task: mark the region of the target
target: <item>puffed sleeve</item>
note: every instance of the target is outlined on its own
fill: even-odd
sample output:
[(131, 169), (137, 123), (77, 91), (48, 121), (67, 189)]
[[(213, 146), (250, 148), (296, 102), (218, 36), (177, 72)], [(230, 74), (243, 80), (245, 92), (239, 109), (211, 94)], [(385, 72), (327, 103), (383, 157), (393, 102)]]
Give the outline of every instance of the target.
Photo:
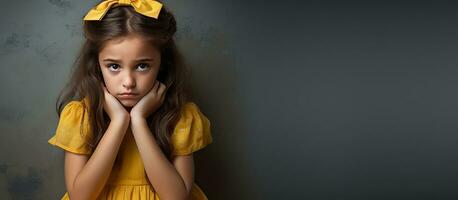
[(211, 134), (210, 129), (211, 124), (207, 117), (202, 113), (196, 104), (192, 102), (187, 102), (184, 106), (181, 116), (171, 136), (172, 146), (172, 155), (187, 155), (192, 153), (203, 148), (212, 142), (212, 138)]
[[(55, 134), (53, 137), (48, 140), (48, 143), (52, 145), (57, 146), (67, 151), (79, 154), (85, 154), (87, 155), (92, 153), (91, 149), (87, 142), (92, 138), (88, 124), (88, 117), (87, 110), (85, 113), (84, 110), (83, 103), (79, 101), (71, 101), (64, 107), (61, 113)], [(81, 120), (83, 120), (83, 127), (81, 127)], [(79, 130), (84, 129), (82, 132)]]

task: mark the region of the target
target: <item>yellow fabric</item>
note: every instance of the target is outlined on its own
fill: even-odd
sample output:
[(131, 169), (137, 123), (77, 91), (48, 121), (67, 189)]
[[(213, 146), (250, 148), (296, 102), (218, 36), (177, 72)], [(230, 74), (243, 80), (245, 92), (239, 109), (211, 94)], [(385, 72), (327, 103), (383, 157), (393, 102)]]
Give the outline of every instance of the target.
[[(146, 200), (158, 200), (159, 198), (153, 187), (152, 187), (144, 170), (144, 166), (137, 148), (134, 138), (130, 131), (127, 132), (121, 145), (110, 175), (105, 187), (97, 199), (106, 199), (115, 200), (119, 199)], [(212, 142), (212, 137), (210, 131), (210, 121), (200, 111), (196, 104), (189, 102), (185, 104), (180, 118), (174, 131), (171, 136), (172, 148), (173, 155), (184, 155), (189, 154), (203, 148)], [(87, 124), (88, 124), (87, 112), (83, 113), (84, 109), (82, 101), (70, 101), (64, 108), (61, 114), (57, 128), (54, 136), (47, 141), (51, 144), (74, 153), (90, 155), (93, 152), (85, 142), (93, 136), (89, 131)], [(207, 200), (206, 195), (198, 185), (194, 182), (191, 193), (191, 200)], [(80, 123), (83, 119), (83, 125), (88, 128), (84, 128), (83, 134), (80, 136)], [(61, 199), (64, 200), (69, 200), (68, 193), (65, 193)]]
[(171, 137), (173, 148), (172, 155), (186, 155), (196, 151), (211, 143), (212, 139), (210, 131), (210, 121), (200, 111), (197, 105), (189, 101), (185, 106), (185, 108), (180, 119), (175, 127), (174, 131)]
[(84, 20), (101, 20), (106, 13), (107, 13), (110, 8), (118, 6), (131, 6), (139, 13), (143, 15), (157, 19), (159, 15), (162, 5), (160, 2), (153, 0), (107, 0), (102, 2), (94, 7), (88, 12), (84, 18)]
[[(87, 155), (93, 153), (86, 141), (88, 141), (93, 138), (93, 136), (88, 125), (88, 115), (87, 111), (83, 113), (84, 110), (82, 102), (76, 101), (70, 101), (64, 108), (61, 113), (58, 125), (54, 136), (47, 141), (51, 144), (60, 147), (63, 149), (74, 153)], [(83, 121), (83, 125), (81, 127), (81, 121)], [(81, 129), (85, 129), (82, 132)]]

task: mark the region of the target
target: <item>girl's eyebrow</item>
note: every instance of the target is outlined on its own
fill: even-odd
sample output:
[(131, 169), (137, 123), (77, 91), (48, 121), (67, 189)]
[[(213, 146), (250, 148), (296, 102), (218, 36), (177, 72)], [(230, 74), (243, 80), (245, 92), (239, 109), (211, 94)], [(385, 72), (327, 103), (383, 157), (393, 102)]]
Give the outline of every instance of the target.
[[(138, 62), (153, 61), (155, 60), (147, 57), (145, 58), (140, 58), (134, 61)], [(122, 61), (120, 59), (108, 58), (102, 60), (105, 61), (118, 62)]]

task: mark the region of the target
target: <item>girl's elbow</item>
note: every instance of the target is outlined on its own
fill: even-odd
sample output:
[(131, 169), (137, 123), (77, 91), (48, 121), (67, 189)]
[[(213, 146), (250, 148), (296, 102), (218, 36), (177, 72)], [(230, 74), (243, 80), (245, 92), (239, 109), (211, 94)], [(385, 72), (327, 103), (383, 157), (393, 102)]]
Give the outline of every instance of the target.
[(73, 192), (68, 192), (69, 199), (72, 200), (81, 200), (86, 199), (88, 198), (84, 198), (76, 192), (75, 192), (71, 191)]
[(159, 194), (160, 199), (163, 200), (190, 200), (190, 195), (187, 193), (182, 194), (176, 193), (175, 192), (173, 196), (169, 196), (167, 197), (168, 196), (161, 197)]
[(96, 198), (94, 197), (90, 197), (86, 195), (86, 196), (80, 194), (68, 193), (70, 195), (68, 195), (70, 200), (92, 200)]
[(71, 189), (73, 190), (67, 192), (70, 200), (91, 200), (96, 199), (96, 196), (92, 194), (87, 194), (89, 193), (78, 190), (75, 190), (75, 188)]

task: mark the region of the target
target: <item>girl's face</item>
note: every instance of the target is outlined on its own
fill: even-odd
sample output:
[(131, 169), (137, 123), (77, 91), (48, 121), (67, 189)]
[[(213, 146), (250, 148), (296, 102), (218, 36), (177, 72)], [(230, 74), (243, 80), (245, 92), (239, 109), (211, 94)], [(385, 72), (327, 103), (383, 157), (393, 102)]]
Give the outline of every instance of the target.
[[(128, 107), (132, 107), (145, 95), (151, 90), (158, 73), (161, 61), (160, 51), (155, 47), (144, 40), (141, 36), (135, 35), (130, 35), (128, 36), (111, 40), (106, 42), (99, 54), (98, 58), (105, 85), (108, 91), (116, 98), (120, 101), (123, 106)], [(131, 96), (123, 95), (123, 93), (134, 93)]]

